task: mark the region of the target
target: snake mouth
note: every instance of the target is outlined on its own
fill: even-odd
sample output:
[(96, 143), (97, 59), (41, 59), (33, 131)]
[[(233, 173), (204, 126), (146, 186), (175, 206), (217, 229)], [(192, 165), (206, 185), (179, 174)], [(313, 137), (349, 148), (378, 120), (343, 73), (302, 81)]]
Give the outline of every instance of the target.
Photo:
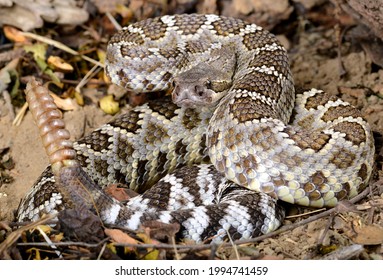
[(201, 101), (192, 99), (181, 99), (183, 100), (174, 101), (174, 102), (178, 107), (189, 108), (196, 108), (201, 106), (206, 105), (206, 102)]

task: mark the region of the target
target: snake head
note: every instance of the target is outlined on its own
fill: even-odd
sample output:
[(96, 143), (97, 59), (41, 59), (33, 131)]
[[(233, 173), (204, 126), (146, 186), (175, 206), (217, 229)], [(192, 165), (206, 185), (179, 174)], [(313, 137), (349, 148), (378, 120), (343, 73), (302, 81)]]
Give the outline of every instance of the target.
[(172, 101), (180, 107), (191, 107), (208, 106), (214, 104), (223, 97), (231, 85), (231, 76), (226, 72), (217, 69), (205, 63), (201, 63), (191, 69), (174, 77), (172, 85), (173, 86)]

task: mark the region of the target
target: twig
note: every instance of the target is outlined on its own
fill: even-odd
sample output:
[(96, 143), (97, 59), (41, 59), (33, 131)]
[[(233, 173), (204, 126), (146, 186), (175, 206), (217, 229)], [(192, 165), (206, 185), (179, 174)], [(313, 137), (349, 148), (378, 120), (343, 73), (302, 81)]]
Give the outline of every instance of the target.
[(295, 218), (311, 215), (315, 213), (321, 212), (326, 210), (326, 208), (320, 208), (322, 209), (317, 209), (307, 212), (295, 215), (287, 216), (284, 218), (289, 219)]
[(12, 125), (17, 126), (18, 126), (22, 123), (21, 122), (23, 119), (28, 108), (28, 104), (26, 101), (20, 110), (17, 114), (12, 123)]
[(219, 246), (217, 245), (219, 244), (213, 243), (212, 242), (210, 249), (209, 261), (210, 260), (214, 260), (215, 258), (216, 253)]
[(106, 15), (111, 22), (114, 26), (116, 29), (117, 30), (121, 30), (122, 28), (121, 26), (109, 12), (106, 12)]
[(61, 253), (53, 243), (43, 230), (40, 226), (37, 226), (37, 228), (38, 230), (45, 240), (51, 247), (60, 259), (64, 258), (63, 257)]
[(324, 230), (320, 237), (318, 239), (317, 243), (318, 245), (323, 244), (323, 242), (330, 228), (331, 224), (332, 224), (334, 219), (334, 215), (331, 215), (331, 217), (328, 221)]
[(240, 258), (237, 248), (236, 244), (234, 243), (230, 234), (228, 230), (226, 230), (227, 235), (229, 239), (229, 241), (233, 249), (236, 256), (237, 260), (240, 260)]
[(69, 53), (73, 55), (77, 55), (84, 59), (85, 60), (99, 66), (100, 67), (104, 68), (104, 64), (89, 57), (81, 54), (78, 52), (72, 49), (57, 41), (35, 34), (28, 32), (20, 32), (25, 36), (34, 39), (53, 46), (64, 51)]
[(343, 247), (339, 249), (328, 254), (322, 258), (320, 259), (323, 260), (346, 260), (358, 255), (362, 252), (363, 252), (364, 248), (362, 245), (358, 244), (354, 244), (346, 247)]
[(107, 245), (107, 243), (105, 242), (102, 247), (98, 255), (97, 260), (100, 260), (104, 252)]
[[(0, 244), (0, 259), (5, 254), (6, 250), (10, 248), (19, 239), (23, 232), (36, 227), (40, 225), (46, 224), (57, 216), (57, 214), (49, 214), (37, 221), (29, 224), (10, 233), (6, 239), (1, 243)], [(51, 246), (51, 243), (47, 245)]]
[[(109, 236), (108, 238), (106, 238), (97, 243), (74, 242), (69, 242), (71, 241), (65, 242), (56, 242), (51, 244), (53, 244), (58, 247), (65, 247), (74, 246), (90, 248), (95, 248), (99, 247), (105, 243), (106, 242), (110, 240)], [(34, 246), (49, 247), (50, 245), (44, 242), (30, 242), (26, 243), (19, 243), (15, 244), (18, 246)]]
[(86, 74), (81, 80), (78, 84), (75, 89), (75, 91), (80, 92), (81, 92), (81, 88), (86, 84), (87, 84), (89, 80), (95, 76), (100, 70), (102, 68), (97, 68), (99, 67), (98, 65), (94, 65)]
[(172, 236), (171, 237), (171, 244), (173, 245), (175, 258), (176, 260), (180, 260), (181, 259), (177, 249), (174, 235)]

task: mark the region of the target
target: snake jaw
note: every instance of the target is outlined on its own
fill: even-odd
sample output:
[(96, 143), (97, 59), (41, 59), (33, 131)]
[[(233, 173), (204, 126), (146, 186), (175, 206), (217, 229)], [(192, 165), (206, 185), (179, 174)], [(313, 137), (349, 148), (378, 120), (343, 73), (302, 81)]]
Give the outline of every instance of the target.
[(203, 85), (186, 84), (182, 85), (183, 84), (176, 84), (172, 93), (172, 99), (175, 104), (180, 107), (190, 108), (194, 108), (200, 105), (207, 105), (213, 103), (215, 95), (218, 94), (212, 90), (208, 89)]
[(200, 63), (190, 69), (173, 77), (173, 84), (172, 101), (180, 107), (195, 107), (215, 105), (223, 96), (225, 96), (231, 86), (231, 73), (225, 70), (217, 69), (216, 66), (205, 63)]

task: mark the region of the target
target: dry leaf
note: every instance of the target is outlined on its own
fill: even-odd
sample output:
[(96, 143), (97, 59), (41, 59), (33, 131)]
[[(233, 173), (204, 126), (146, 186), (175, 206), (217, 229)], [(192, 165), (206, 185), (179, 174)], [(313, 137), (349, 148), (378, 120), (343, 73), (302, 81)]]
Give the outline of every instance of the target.
[(107, 243), (106, 247), (110, 250), (113, 252), (111, 253), (117, 254), (117, 251), (115, 246), (113, 246), (115, 245), (111, 243)]
[(65, 73), (69, 73), (73, 71), (74, 70), (72, 66), (68, 63), (67, 63), (61, 58), (57, 56), (49, 56), (48, 61), (47, 59), (48, 64), (52, 69)]
[(68, 96), (74, 96), (75, 99), (78, 105), (83, 106), (85, 104), (83, 95), (74, 88), (71, 87), (67, 90)]
[[(148, 228), (145, 228), (145, 231), (140, 233), (137, 233), (137, 236), (141, 239), (142, 239), (145, 244), (158, 244), (160, 243), (156, 240), (151, 238), (149, 232)], [(157, 260), (159, 256), (160, 251), (157, 249), (148, 249), (147, 253), (145, 253), (142, 257), (143, 259), (148, 260)]]
[(159, 250), (155, 249), (151, 249), (144, 257), (145, 260), (157, 260), (159, 256)]
[(51, 95), (54, 100), (54, 101), (58, 108), (67, 111), (74, 110), (77, 108), (77, 104), (75, 100), (70, 98), (66, 98), (64, 99), (59, 97), (55, 94), (51, 93)]
[(375, 245), (382, 244), (383, 242), (383, 228), (377, 225), (354, 225), (354, 229), (356, 233), (356, 235), (350, 237), (355, 243), (363, 245)]
[(60, 233), (50, 236), (50, 237), (53, 243), (54, 242), (61, 242), (64, 237), (64, 233), (60, 232)]
[(97, 56), (100, 62), (104, 64), (105, 64), (106, 56), (106, 51), (101, 49), (97, 49)]
[(3, 30), (6, 37), (11, 41), (18, 43), (24, 43), (28, 42), (28, 39), (22, 34), (24, 33), (14, 27), (8, 26), (4, 26)]
[(32, 255), (34, 255), (33, 259), (36, 260), (41, 260), (41, 257), (39, 249), (32, 247), (34, 248), (31, 248), (25, 251), (29, 254)]
[(176, 223), (172, 223), (170, 224), (164, 223), (157, 221), (147, 221), (142, 224), (142, 226), (145, 227), (145, 230), (150, 237), (156, 239), (160, 240), (169, 239), (174, 238), (176, 233), (180, 230), (180, 224)]
[(107, 95), (100, 100), (100, 107), (105, 113), (113, 115), (119, 112), (119, 103), (114, 100), (113, 95)]
[(116, 184), (110, 184), (112, 185), (108, 185), (105, 189), (105, 193), (110, 196), (121, 202), (129, 200), (131, 198), (125, 190), (124, 188), (118, 187), (120, 185)]
[[(52, 229), (50, 226), (46, 225), (40, 225), (38, 226), (40, 229), (41, 230), (48, 235), (49, 235)], [(36, 228), (32, 229), (34, 230), (38, 229)]]
[(110, 229), (106, 228), (104, 231), (106, 235), (110, 237), (114, 242), (118, 243), (135, 244), (139, 244), (139, 241), (129, 236), (129, 235), (118, 229)]

